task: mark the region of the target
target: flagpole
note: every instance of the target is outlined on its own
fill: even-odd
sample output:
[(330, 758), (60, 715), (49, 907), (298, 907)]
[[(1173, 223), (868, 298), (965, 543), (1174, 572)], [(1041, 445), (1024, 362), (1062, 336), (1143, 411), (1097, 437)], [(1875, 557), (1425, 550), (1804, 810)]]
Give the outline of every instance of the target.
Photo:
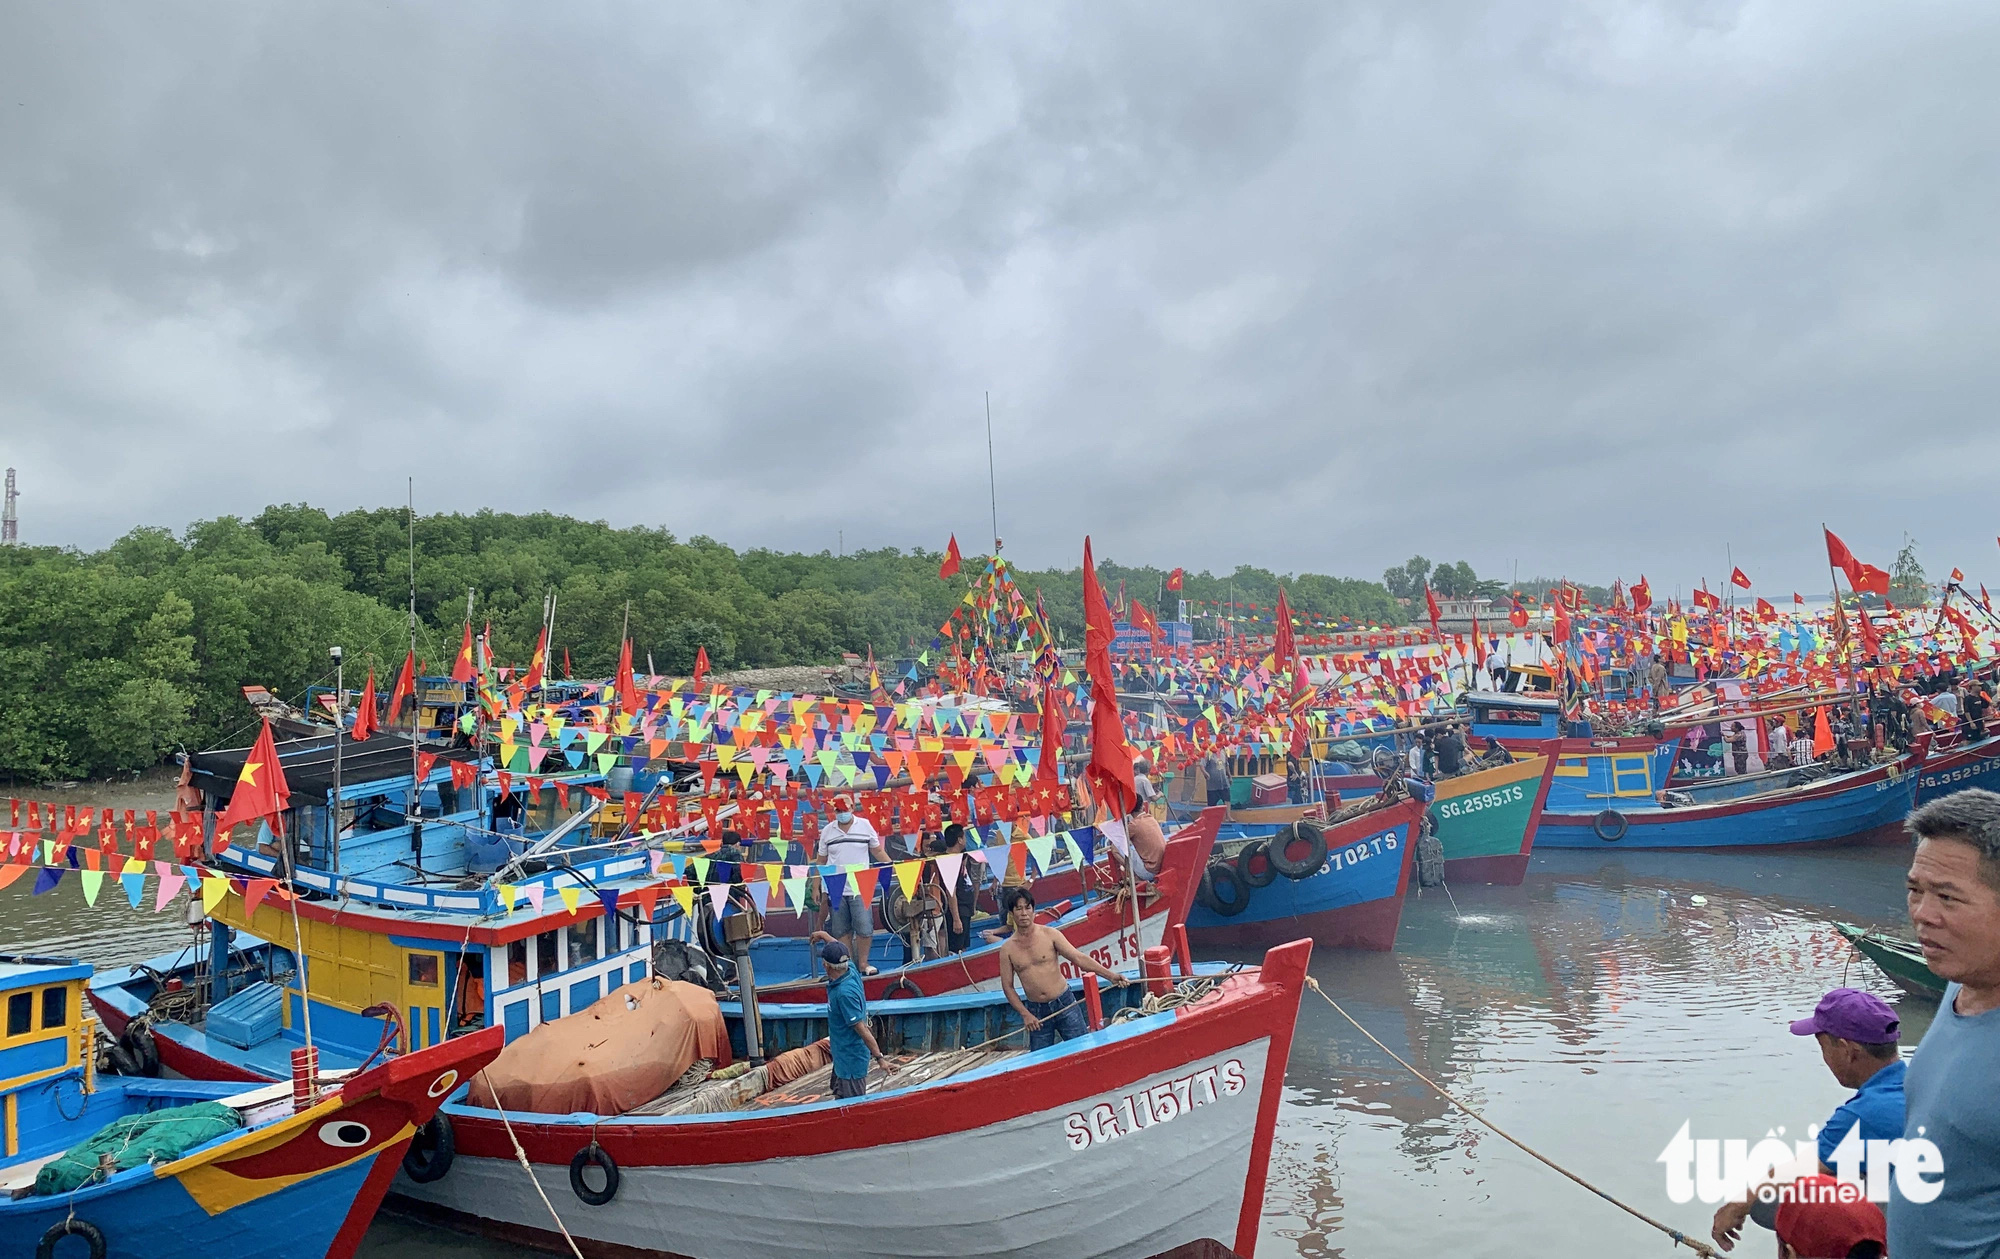
[[(1847, 665), (1849, 670), (1848, 701), (1851, 728), (1856, 723), (1858, 715), (1852, 693), (1856, 673), (1848, 657), (1848, 643), (1840, 643), (1840, 663)], [(1837, 624), (1844, 620), (1841, 608), (1837, 576), (1830, 549), (1828, 557), (1830, 584)], [(1822, 520), (1823, 541), (1830, 532)], [(1838, 690), (1838, 674), (1836, 669), (1835, 679)]]
[(1000, 548), (1000, 538), (997, 527), (997, 483), (995, 475), (990, 402), (990, 391), (986, 391), (984, 396), (987, 440), (989, 457), (989, 500), (991, 512), (994, 543), (994, 554), (997, 559)]
[(412, 688), (410, 722), (410, 747), (412, 759), (412, 786), (408, 802), (408, 819), (412, 829), (411, 840), (414, 864), (421, 874), (422, 842), (421, 805), (422, 784), (419, 768), (418, 728), (422, 706), (414, 656), (417, 636), (416, 609), (416, 589), (414, 559), (414, 507), (413, 476), (406, 483), (407, 502), (409, 599), (408, 619)]
[(342, 745), (346, 737), (344, 726), (344, 655), (342, 647), (336, 645), (329, 648), (336, 672), (334, 719), (335, 726), (333, 768), (333, 785), (331, 831), (328, 848), (329, 868), (337, 873), (340, 869), (339, 851), (340, 845), (340, 794), (342, 779)]

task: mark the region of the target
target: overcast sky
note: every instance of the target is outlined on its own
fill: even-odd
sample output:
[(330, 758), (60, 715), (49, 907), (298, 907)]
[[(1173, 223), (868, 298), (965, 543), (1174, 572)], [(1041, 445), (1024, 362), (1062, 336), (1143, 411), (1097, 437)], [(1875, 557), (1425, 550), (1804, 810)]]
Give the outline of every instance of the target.
[(98, 547), (126, 530), (305, 500), (333, 509), (401, 502), (412, 471), (420, 509), (549, 510), (787, 549), (985, 543), (990, 535), (983, 394), (991, 390), (1001, 533), (1020, 562), (1074, 564), (1085, 532), (1122, 562), (1375, 574), (1416, 550), (1494, 575), (1650, 576), (1657, 591), (1726, 573), (1725, 548), (1770, 594), (1825, 585), (1821, 519), (1884, 567), (1908, 530), (1931, 570), (2000, 578), (1998, 375), (2000, 7), (1987, 3), (1070, 4), (64, 4), (0, 8), (0, 461), (20, 468), (24, 541)]

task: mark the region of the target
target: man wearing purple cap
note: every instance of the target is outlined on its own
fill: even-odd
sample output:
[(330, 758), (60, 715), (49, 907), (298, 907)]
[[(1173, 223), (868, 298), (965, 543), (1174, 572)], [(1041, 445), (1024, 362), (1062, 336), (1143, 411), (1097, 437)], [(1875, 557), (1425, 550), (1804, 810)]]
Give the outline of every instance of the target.
[[(1834, 1111), (1818, 1135), (1820, 1171), (1834, 1173), (1834, 1152), (1854, 1129), (1860, 1141), (1901, 1139), (1905, 1126), (1904, 1065), (1899, 1052), (1899, 1020), (1894, 1010), (1874, 995), (1848, 987), (1827, 992), (1811, 1016), (1788, 1024), (1793, 1035), (1815, 1037), (1826, 1065), (1840, 1085), (1857, 1091)], [(1776, 1204), (1753, 1205), (1755, 1185), (1744, 1201), (1724, 1204), (1716, 1213), (1711, 1235), (1722, 1250), (1732, 1249), (1747, 1218), (1772, 1228)]]

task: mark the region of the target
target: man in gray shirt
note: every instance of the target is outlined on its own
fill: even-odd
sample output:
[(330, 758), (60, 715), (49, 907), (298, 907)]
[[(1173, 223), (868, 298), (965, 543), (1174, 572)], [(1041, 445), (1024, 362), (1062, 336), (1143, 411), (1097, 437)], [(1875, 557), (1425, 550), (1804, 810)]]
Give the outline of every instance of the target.
[(1208, 806), (1228, 804), (1232, 785), (1231, 776), (1220, 751), (1211, 750), (1202, 762)]
[(1936, 1145), (1943, 1167), (1937, 1197), (1928, 1203), (1912, 1202), (1897, 1191), (1889, 1204), (1889, 1253), (1897, 1259), (1956, 1259), (2000, 1255), (2000, 1091), (1993, 1086), (2000, 1077), (2000, 795), (1975, 788), (1938, 799), (1912, 813), (1907, 825), (1918, 841), (1907, 877), (1909, 913), (1928, 966), (1948, 983), (1941, 1008), (1906, 1070), (1906, 1141), (1921, 1137)]

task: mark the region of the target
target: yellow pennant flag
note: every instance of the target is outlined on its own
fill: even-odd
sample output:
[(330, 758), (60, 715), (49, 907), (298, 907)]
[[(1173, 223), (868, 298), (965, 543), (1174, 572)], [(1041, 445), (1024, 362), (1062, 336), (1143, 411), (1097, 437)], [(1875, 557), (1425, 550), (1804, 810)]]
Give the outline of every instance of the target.
[(572, 916), (576, 913), (581, 901), (582, 889), (574, 887), (562, 887), (557, 890), (566, 909)]
[(229, 882), (224, 876), (204, 875), (201, 880), (201, 893), (205, 912), (212, 913), (221, 902), (229, 890)]
[(693, 905), (694, 891), (690, 886), (680, 885), (670, 889), (675, 900), (685, 915), (692, 916), (694, 911)]
[(497, 888), (506, 912), (512, 913), (517, 905), (522, 892), (517, 885), (501, 884)]
[(922, 862), (918, 860), (908, 860), (895, 863), (895, 875), (907, 898), (914, 899), (921, 872)]

